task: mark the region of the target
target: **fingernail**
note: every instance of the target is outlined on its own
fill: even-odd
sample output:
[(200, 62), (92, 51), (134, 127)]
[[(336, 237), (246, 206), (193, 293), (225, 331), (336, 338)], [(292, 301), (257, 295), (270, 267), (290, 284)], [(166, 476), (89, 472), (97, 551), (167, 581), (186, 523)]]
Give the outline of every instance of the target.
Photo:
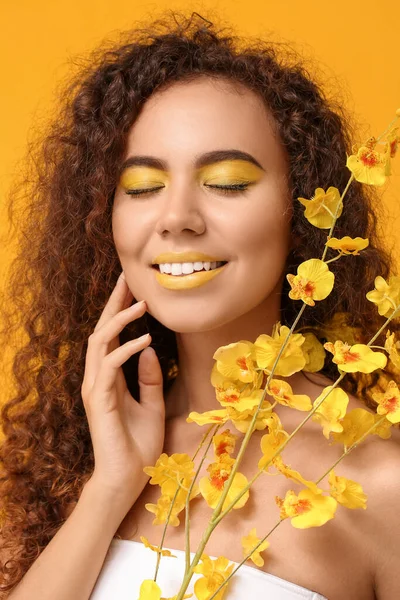
[(120, 279), (121, 279), (125, 280), (126, 278), (125, 279), (125, 274), (123, 270), (120, 274)]

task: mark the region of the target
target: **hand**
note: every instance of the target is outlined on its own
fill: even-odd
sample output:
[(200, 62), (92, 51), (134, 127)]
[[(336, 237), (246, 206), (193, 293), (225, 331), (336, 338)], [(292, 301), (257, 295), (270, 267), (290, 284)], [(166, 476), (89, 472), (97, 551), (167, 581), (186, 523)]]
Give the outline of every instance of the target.
[[(129, 509), (140, 495), (149, 478), (143, 471), (144, 466), (154, 465), (163, 448), (165, 429), (165, 407), (163, 395), (163, 380), (161, 368), (155, 351), (147, 346), (151, 343), (151, 336), (147, 334), (120, 346), (118, 335), (129, 322), (143, 315), (146, 309), (145, 301), (130, 305), (133, 297), (122, 273), (93, 332), (89, 338), (81, 393), (88, 421), (94, 451), (95, 467), (91, 478), (99, 487), (126, 501)], [(138, 377), (140, 389), (140, 404), (129, 393), (121, 366), (130, 356), (142, 350), (138, 366)]]

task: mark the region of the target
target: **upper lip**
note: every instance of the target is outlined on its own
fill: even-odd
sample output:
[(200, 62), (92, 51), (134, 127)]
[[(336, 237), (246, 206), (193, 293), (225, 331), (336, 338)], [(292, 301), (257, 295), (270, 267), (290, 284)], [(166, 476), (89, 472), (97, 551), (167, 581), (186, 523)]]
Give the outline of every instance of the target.
[(228, 262), (223, 259), (209, 255), (200, 252), (192, 251), (188, 251), (184, 252), (167, 252), (160, 254), (153, 259), (152, 264), (174, 263), (193, 262)]

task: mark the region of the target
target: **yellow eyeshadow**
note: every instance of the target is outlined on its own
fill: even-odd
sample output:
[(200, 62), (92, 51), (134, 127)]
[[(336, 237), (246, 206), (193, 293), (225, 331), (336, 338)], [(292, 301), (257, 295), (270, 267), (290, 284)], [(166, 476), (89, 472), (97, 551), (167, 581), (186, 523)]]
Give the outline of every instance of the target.
[(248, 181), (258, 181), (263, 175), (263, 171), (254, 164), (247, 161), (237, 160), (233, 160), (231, 161), (225, 161), (204, 167), (200, 171), (199, 175), (201, 179), (209, 183), (217, 179), (221, 179), (227, 183), (234, 181), (238, 183)]
[(125, 170), (122, 174), (120, 180), (120, 185), (125, 188), (131, 188), (135, 186), (149, 185), (159, 185), (165, 183), (167, 179), (165, 172), (157, 169), (137, 166), (133, 168)]
[[(198, 180), (205, 183), (211, 183), (218, 179), (220, 184), (240, 183), (249, 181), (254, 182), (260, 180), (264, 173), (264, 171), (249, 161), (239, 160), (229, 160), (220, 162), (200, 168), (198, 174)], [(120, 178), (120, 185), (126, 189), (130, 189), (134, 187), (159, 185), (164, 184), (168, 181), (168, 176), (165, 171), (154, 168), (142, 166), (133, 166), (133, 167), (125, 169)]]

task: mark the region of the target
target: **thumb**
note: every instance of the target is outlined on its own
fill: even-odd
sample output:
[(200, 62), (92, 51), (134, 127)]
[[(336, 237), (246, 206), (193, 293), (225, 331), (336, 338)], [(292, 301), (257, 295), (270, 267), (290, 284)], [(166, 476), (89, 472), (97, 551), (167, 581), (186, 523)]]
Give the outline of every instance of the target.
[(163, 382), (163, 377), (161, 367), (156, 352), (152, 347), (148, 346), (141, 353), (139, 357), (138, 368), (138, 380), (140, 388), (140, 405), (147, 406), (159, 411), (164, 411)]

